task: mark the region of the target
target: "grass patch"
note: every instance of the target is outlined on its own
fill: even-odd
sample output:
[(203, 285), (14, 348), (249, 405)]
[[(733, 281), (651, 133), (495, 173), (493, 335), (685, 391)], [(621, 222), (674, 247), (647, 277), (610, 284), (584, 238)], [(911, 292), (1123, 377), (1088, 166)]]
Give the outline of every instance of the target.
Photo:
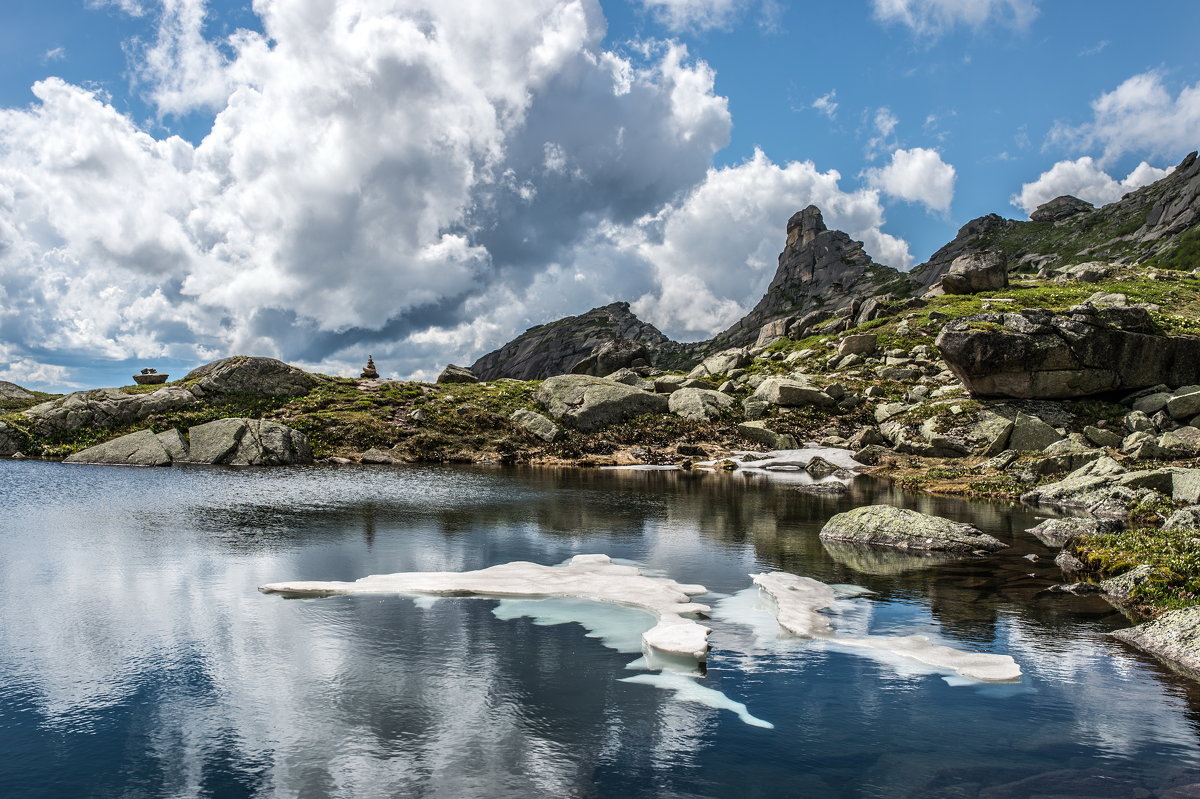
[(1140, 603), (1152, 608), (1164, 610), (1200, 605), (1200, 534), (1196, 531), (1164, 530), (1148, 528), (1134, 528), (1121, 533), (1081, 536), (1073, 540), (1069, 546), (1072, 553), (1091, 569), (1106, 577), (1117, 576), (1145, 563), (1159, 569), (1162, 579), (1148, 581), (1133, 590), (1132, 597)]

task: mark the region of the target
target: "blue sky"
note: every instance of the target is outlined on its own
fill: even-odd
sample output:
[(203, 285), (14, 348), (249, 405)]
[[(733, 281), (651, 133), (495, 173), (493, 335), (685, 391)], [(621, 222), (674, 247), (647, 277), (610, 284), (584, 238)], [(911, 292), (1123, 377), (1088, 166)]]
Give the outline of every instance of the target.
[(0, 25), (0, 378), (48, 390), (123, 383), (143, 364), (178, 373), (212, 358), (241, 352), (272, 355), (332, 373), (351, 373), (371, 354), (393, 376), (431, 377), (445, 362), (468, 362), (532, 325), (622, 298), (670, 335), (694, 341), (721, 329), (754, 305), (770, 278), (788, 214), (811, 201), (825, 208), (827, 221), (863, 239), (874, 258), (904, 269), (922, 261), (969, 219), (992, 211), (1019, 219), (1043, 200), (1070, 191), (1100, 204), (1160, 176), (1200, 142), (1200, 52), (1193, 44), (1200, 4), (1026, 0), (868, 0), (838, 4), (760, 0), (257, 0), (7, 0)]

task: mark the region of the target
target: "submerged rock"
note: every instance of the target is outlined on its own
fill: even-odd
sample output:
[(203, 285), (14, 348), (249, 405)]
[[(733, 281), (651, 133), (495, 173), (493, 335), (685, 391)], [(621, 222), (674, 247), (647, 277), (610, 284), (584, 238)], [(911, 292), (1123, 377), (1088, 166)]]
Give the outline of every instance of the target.
[(1200, 679), (1200, 606), (1165, 613), (1152, 621), (1130, 628), (1112, 632), (1112, 636), (1153, 655), (1177, 670), (1195, 679)]
[(840, 541), (866, 546), (912, 551), (968, 554), (980, 550), (992, 552), (1009, 546), (969, 525), (927, 515), (911, 510), (884, 505), (860, 507), (833, 517), (827, 522), (819, 535), (822, 540)]
[(611, 380), (581, 375), (561, 375), (545, 380), (535, 393), (535, 399), (545, 407), (552, 418), (583, 432), (592, 432), (645, 413), (667, 413), (668, 400), (666, 395), (652, 393)]

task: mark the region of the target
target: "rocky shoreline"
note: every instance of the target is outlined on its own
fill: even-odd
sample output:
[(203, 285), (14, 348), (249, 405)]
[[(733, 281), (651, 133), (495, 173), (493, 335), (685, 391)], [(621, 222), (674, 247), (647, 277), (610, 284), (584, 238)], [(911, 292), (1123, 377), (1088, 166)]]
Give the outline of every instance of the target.
[[(791, 218), (777, 274), (762, 302), (742, 320), (707, 343), (677, 344), (641, 321), (622, 302), (532, 329), (469, 368), (449, 365), (434, 384), (380, 378), (372, 361), (359, 379), (313, 374), (271, 358), (238, 356), (200, 366), (180, 380), (51, 396), (0, 383), (0, 457), (61, 459), (83, 464), (273, 466), (315, 463), (390, 465), (425, 462), (480, 462), (585, 466), (634, 465), (735, 470), (762, 456), (744, 452), (790, 450), (810, 445), (847, 451), (858, 469), (911, 490), (1008, 499), (1084, 519), (1038, 526), (1031, 534), (1062, 548), (1063, 590), (1099, 590), (1136, 618), (1155, 618), (1154, 626), (1122, 637), (1194, 674), (1200, 671), (1194, 608), (1200, 601), (1200, 303), (1200, 164), (1193, 153), (1164, 179), (1101, 209), (1059, 197), (1024, 223), (983, 216), (907, 276), (876, 264), (842, 232), (827, 230), (816, 207)], [(936, 523), (889, 519), (883, 528), (934, 530)], [(811, 473), (838, 468), (814, 458), (801, 465)]]

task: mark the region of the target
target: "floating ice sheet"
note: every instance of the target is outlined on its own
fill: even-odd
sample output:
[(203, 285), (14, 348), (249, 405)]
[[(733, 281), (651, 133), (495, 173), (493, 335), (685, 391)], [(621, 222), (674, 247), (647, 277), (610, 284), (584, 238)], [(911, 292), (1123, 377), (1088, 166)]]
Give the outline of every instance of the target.
[(805, 638), (822, 639), (847, 647), (863, 648), (907, 658), (939, 670), (950, 670), (965, 678), (985, 682), (1010, 682), (1020, 679), (1020, 666), (1008, 655), (966, 652), (936, 643), (924, 635), (897, 636), (877, 635), (853, 636), (837, 634), (828, 618), (818, 611), (834, 606), (840, 594), (833, 587), (813, 579), (784, 572), (751, 575), (755, 583), (774, 600), (776, 617), (780, 626), (792, 633)]
[[(738, 470), (777, 471), (802, 470), (815, 458), (820, 458), (836, 467), (852, 470), (861, 469), (863, 465), (853, 459), (853, 452), (845, 449), (815, 446), (807, 446), (800, 449), (788, 450), (777, 450), (764, 453), (748, 451), (740, 451), (733, 453), (743, 460), (738, 461)], [(704, 468), (715, 468), (723, 459), (697, 462), (694, 466)]]
[(636, 566), (614, 564), (607, 555), (578, 555), (563, 565), (549, 566), (519, 561), (468, 572), (414, 572), (367, 576), (353, 582), (286, 582), (263, 585), (259, 591), (297, 596), (322, 596), (370, 593), (474, 596), (493, 598), (572, 598), (623, 605), (649, 612), (658, 622), (641, 635), (646, 646), (666, 654), (703, 660), (707, 657), (707, 637), (711, 630), (687, 616), (711, 610), (708, 606), (692, 602), (691, 597), (706, 593), (705, 586), (681, 584), (667, 578), (645, 576)]

